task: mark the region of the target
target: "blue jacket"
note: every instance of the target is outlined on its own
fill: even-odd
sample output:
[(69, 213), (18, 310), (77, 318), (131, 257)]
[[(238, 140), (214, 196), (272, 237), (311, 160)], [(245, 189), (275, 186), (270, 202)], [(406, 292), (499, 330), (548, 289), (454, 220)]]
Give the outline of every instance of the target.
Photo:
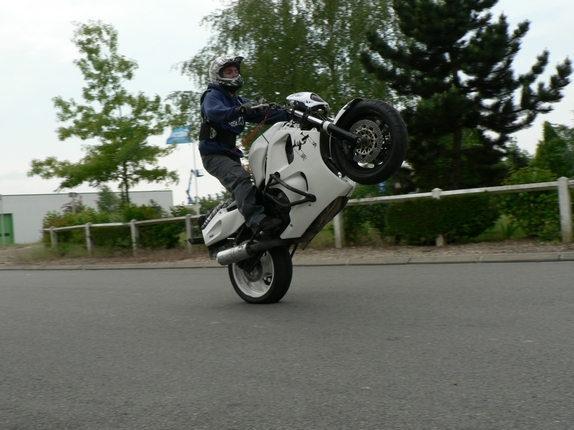
[[(232, 95), (223, 87), (219, 85), (210, 83), (201, 107), (201, 111), (204, 123), (208, 122), (214, 129), (232, 133), (236, 136), (244, 131), (246, 122), (259, 123), (265, 119), (265, 113), (248, 115), (240, 113), (238, 109), (241, 104), (251, 101), (236, 94)], [(218, 141), (216, 135), (215, 140), (204, 139), (200, 141), (199, 150), (201, 155), (224, 154), (242, 157), (245, 155), (237, 148), (228, 146), (228, 144)], [(285, 121), (289, 120), (289, 115), (284, 111), (271, 110), (266, 122), (266, 124), (272, 125), (280, 121)]]

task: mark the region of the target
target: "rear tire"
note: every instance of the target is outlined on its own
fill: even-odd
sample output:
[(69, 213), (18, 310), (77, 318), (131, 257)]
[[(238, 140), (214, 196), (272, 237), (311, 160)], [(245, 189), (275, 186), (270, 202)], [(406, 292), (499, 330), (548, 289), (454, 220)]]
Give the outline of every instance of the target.
[[(228, 266), (229, 276), (234, 289), (239, 296), (248, 303), (257, 304), (262, 304), (275, 303), (281, 300), (287, 292), (290, 286), (292, 278), (292, 263), (291, 256), (287, 247), (283, 246), (270, 249), (264, 252), (253, 265), (251, 261), (243, 261), (238, 263), (234, 263)], [(241, 267), (248, 267), (249, 264), (253, 268), (249, 271)]]
[(406, 127), (398, 111), (388, 103), (378, 100), (360, 100), (338, 121), (337, 126), (366, 138), (364, 143), (354, 148), (347, 142), (341, 142), (332, 138), (331, 148), (333, 160), (342, 173), (353, 181), (362, 184), (377, 184), (389, 179), (401, 166), (406, 156), (408, 147), (408, 135)]

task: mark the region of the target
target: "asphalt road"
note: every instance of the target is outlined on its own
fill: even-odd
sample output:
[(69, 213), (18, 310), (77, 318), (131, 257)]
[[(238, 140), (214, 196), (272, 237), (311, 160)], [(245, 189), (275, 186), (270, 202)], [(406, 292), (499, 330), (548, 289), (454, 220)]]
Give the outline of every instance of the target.
[(42, 271), (0, 271), (0, 430), (33, 429), (353, 429), (574, 429), (574, 262), (553, 263), (447, 264), (436, 265), (296, 267), (292, 288), (280, 304), (258, 306), (244, 303), (232, 290), (225, 269)]

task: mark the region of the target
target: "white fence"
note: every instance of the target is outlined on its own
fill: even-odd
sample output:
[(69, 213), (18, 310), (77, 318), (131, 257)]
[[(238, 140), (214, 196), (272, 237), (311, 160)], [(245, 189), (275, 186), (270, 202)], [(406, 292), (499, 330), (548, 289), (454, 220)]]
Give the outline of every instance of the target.
[[(89, 223), (82, 225), (62, 227), (52, 227), (44, 229), (45, 232), (49, 232), (52, 248), (57, 248), (58, 244), (57, 234), (58, 232), (75, 230), (80, 229), (85, 229), (86, 243), (89, 256), (93, 254), (93, 243), (91, 237), (91, 228), (120, 227), (130, 228), (133, 254), (137, 255), (137, 240), (139, 236), (138, 226), (175, 222), (185, 222), (186, 226), (186, 238), (188, 239), (192, 238), (192, 229), (191, 220), (198, 218), (198, 215), (187, 214), (187, 216), (138, 221), (134, 220), (128, 223), (115, 223), (95, 224)], [(186, 240), (188, 250), (191, 250), (191, 243)]]
[[(570, 243), (572, 239), (572, 210), (570, 188), (574, 188), (574, 181), (562, 176), (558, 181), (538, 183), (468, 189), (447, 191), (436, 188), (432, 192), (390, 196), (356, 199), (350, 200), (347, 206), (376, 204), (396, 202), (427, 197), (439, 198), (443, 196), (464, 195), (486, 193), (496, 194), (556, 190), (558, 194), (562, 243)], [(43, 229), (50, 234), (52, 248), (56, 248), (58, 243), (57, 232), (79, 229), (85, 229), (87, 250), (91, 256), (93, 250), (93, 244), (91, 238), (91, 229), (109, 227), (130, 227), (131, 233), (132, 249), (135, 256), (137, 252), (138, 226), (165, 223), (186, 221), (186, 235), (188, 239), (192, 237), (192, 231), (191, 220), (198, 218), (198, 215), (188, 215), (181, 217), (166, 218), (151, 220), (137, 221), (133, 220), (129, 223), (88, 224), (83, 225)], [(334, 218), (335, 248), (342, 248), (344, 238), (341, 213)], [(191, 244), (187, 241), (188, 250), (191, 250)]]
[[(552, 182), (512, 185), (458, 190), (446, 191), (436, 188), (432, 192), (358, 199), (353, 199), (349, 201), (347, 206), (397, 202), (426, 197), (432, 197), (438, 199), (442, 196), (464, 195), (486, 193), (496, 194), (540, 191), (557, 190), (559, 199), (559, 206), (562, 243), (570, 243), (572, 240), (572, 213), (571, 198), (569, 189), (574, 187), (574, 180), (570, 180), (565, 177), (560, 177), (558, 181)], [(334, 220), (334, 226), (335, 244), (336, 248), (342, 248), (344, 235), (340, 213)]]

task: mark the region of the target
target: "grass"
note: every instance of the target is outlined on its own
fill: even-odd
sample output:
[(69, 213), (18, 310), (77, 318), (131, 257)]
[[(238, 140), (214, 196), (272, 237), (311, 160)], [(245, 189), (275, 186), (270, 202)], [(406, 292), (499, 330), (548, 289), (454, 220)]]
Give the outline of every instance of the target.
[(50, 247), (47, 247), (41, 242), (35, 244), (23, 246), (16, 250), (15, 255), (15, 260), (19, 263), (31, 263), (41, 261), (55, 260), (63, 257), (68, 258), (81, 258), (88, 257), (88, 253), (84, 246), (72, 244), (62, 244), (57, 250)]
[(487, 242), (502, 241), (510, 239), (518, 239), (526, 237), (526, 235), (517, 223), (505, 215), (502, 215), (493, 227), (487, 230), (472, 241), (475, 242)]

